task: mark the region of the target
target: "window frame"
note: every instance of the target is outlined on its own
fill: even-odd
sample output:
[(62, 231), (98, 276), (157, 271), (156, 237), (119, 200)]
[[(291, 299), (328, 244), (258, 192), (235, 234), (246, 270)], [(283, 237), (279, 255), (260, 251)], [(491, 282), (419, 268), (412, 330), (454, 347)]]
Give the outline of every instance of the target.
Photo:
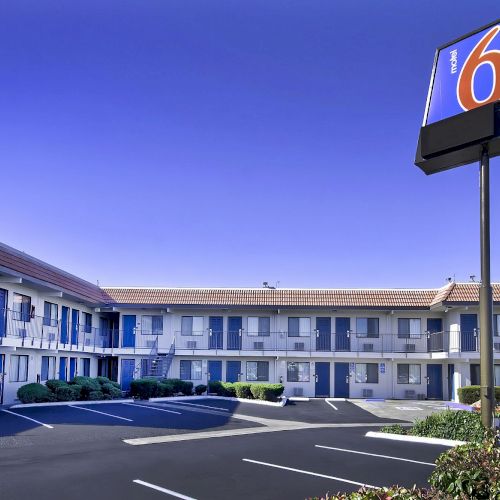
[[(9, 382), (27, 382), (29, 377), (29, 355), (24, 355), (12, 354), (10, 355), (9, 378)], [(25, 361), (24, 378), (20, 378), (21, 362), (22, 357)], [(14, 357), (16, 360), (17, 367), (15, 370), (15, 380), (13, 377), (13, 361)]]
[[(310, 362), (303, 362), (287, 361), (287, 382), (291, 382), (304, 383), (310, 382), (310, 375), (311, 367)], [(291, 370), (289, 369), (296, 366), (297, 370)], [(303, 368), (307, 365), (307, 369), (305, 372)], [(304, 366), (301, 371), (301, 365)]]
[[(402, 385), (421, 385), (422, 381), (422, 369), (421, 364), (413, 363), (397, 363), (397, 384)], [(418, 381), (411, 381), (411, 368), (418, 367)], [(400, 370), (401, 371), (406, 368), (406, 374), (400, 374)]]
[[(379, 363), (355, 363), (355, 383), (374, 384), (379, 384)], [(368, 365), (372, 366), (376, 366), (376, 380), (374, 381), (368, 379), (369, 372)], [(371, 372), (374, 373), (372, 368)], [(357, 370), (359, 366), (359, 371)], [(364, 367), (364, 369), (361, 368)]]
[[(153, 313), (149, 315), (141, 315), (141, 335), (153, 335), (155, 336), (159, 335), (163, 335), (163, 327), (164, 323), (163, 319), (163, 315), (159, 314), (154, 315)], [(145, 330), (143, 327), (144, 318), (151, 318), (150, 322), (151, 326), (151, 330)], [(155, 329), (155, 320), (158, 321), (161, 319), (161, 329)]]
[[(204, 316), (182, 316), (181, 319), (181, 336), (203, 336), (205, 332), (204, 325)], [(183, 324), (185, 319), (191, 319), (191, 325), (190, 330), (189, 328), (190, 333), (184, 333), (188, 331), (188, 329), (183, 328)], [(195, 323), (195, 318), (199, 323), (201, 319), (202, 328), (203, 329), (194, 331)]]
[[(271, 334), (270, 330), (271, 316), (249, 316), (247, 319), (247, 336), (252, 337), (269, 337)], [(257, 320), (257, 330), (256, 332), (251, 329), (249, 325), (251, 320)], [(268, 324), (267, 330), (261, 326), (265, 319)]]
[[(422, 322), (421, 318), (398, 318), (398, 339), (421, 338), (422, 336)], [(418, 322), (418, 332), (412, 332), (412, 322)], [(405, 324), (405, 328), (401, 328), (402, 324)], [(401, 330), (408, 330), (406, 332)]]
[[(41, 363), (40, 380), (43, 381), (51, 380), (56, 378), (56, 360), (57, 360), (56, 356), (47, 356), (45, 355), (41, 357)], [(48, 360), (47, 361), (47, 365), (46, 368), (47, 372), (47, 376), (48, 377), (44, 378), (44, 359)], [(52, 371), (51, 368), (51, 360), (52, 362)]]
[[(356, 317), (356, 338), (380, 338), (380, 317)], [(359, 322), (365, 320), (366, 320), (366, 332), (360, 331)], [(376, 331), (371, 332), (370, 325), (374, 324), (376, 325)]]
[[(264, 382), (269, 381), (269, 361), (246, 361), (246, 381), (255, 382)], [(251, 364), (255, 364), (255, 378), (250, 378), (249, 377), (249, 369)], [(259, 378), (259, 367), (263, 368), (265, 365), (266, 369), (266, 378), (262, 374)], [(252, 376), (253, 377), (253, 373)]]
[[(202, 360), (180, 360), (180, 366), (179, 364), (180, 373), (179, 371), (180, 379), (183, 380), (189, 381), (196, 380), (202, 380), (203, 376), (202, 369)], [(183, 366), (189, 366), (189, 374), (190, 378), (183, 377)], [(198, 376), (194, 377), (195, 373)]]
[[(26, 322), (30, 322), (31, 318), (32, 309), (31, 302), (31, 296), (29, 296), (15, 292), (13, 292), (13, 314), (12, 316), (14, 320)], [(15, 305), (20, 304), (20, 308), (18, 311)], [(26, 310), (25, 304), (28, 304), (27, 311)], [(22, 300), (16, 300), (16, 298), (20, 298)], [(23, 299), (29, 299), (26, 301)]]
[[(59, 319), (58, 316), (59, 308), (58, 304), (47, 301), (44, 301), (44, 310), (43, 325), (48, 326), (57, 327)], [(55, 310), (55, 318), (53, 314)], [(47, 314), (48, 311), (48, 316)]]
[[(290, 338), (304, 338), (311, 337), (311, 317), (299, 317), (293, 316), (288, 318), (288, 327), (287, 336)], [(291, 320), (298, 320), (298, 325), (297, 334), (291, 334), (290, 332), (293, 328), (290, 328), (290, 324)], [(308, 324), (308, 328), (304, 328), (306, 321)]]

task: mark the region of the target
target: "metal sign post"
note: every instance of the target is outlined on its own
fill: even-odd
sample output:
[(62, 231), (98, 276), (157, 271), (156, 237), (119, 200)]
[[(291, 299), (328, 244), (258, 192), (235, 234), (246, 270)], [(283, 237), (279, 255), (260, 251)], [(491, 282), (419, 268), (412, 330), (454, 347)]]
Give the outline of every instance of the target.
[(479, 303), (480, 309), (480, 373), (481, 420), (484, 426), (489, 429), (493, 426), (495, 405), (494, 396), (493, 355), (493, 338), (492, 329), (493, 321), (491, 280), (490, 275), (490, 192), (489, 169), (489, 158), (488, 149), (484, 145), (480, 163), (480, 239), (481, 267), (481, 279)]

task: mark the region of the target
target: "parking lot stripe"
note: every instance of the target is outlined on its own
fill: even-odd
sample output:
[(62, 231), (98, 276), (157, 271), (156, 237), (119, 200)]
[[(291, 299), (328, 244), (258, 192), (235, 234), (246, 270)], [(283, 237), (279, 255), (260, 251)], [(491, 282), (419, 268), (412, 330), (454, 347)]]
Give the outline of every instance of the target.
[(338, 410), (338, 408), (334, 405), (327, 399), (325, 399), (325, 402), (329, 405), (335, 410)]
[(339, 448), (320, 445), (315, 445), (315, 447), (325, 449), (338, 451), (351, 453), (364, 455), (382, 458), (403, 461), (418, 464), (431, 466), (433, 467), (436, 465), (433, 463), (431, 463), (402, 458), (371, 453)]
[(153, 410), (165, 412), (174, 414), (181, 415), (182, 413), (176, 411), (153, 407), (145, 405), (140, 404), (128, 403), (123, 403), (121, 404), (137, 407), (141, 407)]
[(244, 458), (243, 461), (275, 468), (286, 470), (303, 474), (330, 479), (355, 485), (363, 487), (374, 488), (378, 488), (375, 486), (346, 479), (322, 474), (289, 467), (258, 461)]
[(141, 480), (137, 479), (132, 481), (135, 483), (149, 488), (150, 488), (181, 499), (188, 500), (197, 500), (192, 497), (187, 496), (177, 492), (143, 481)]
[(217, 407), (206, 405), (192, 403), (177, 401), (173, 401), (172, 404), (179, 404), (192, 406), (197, 407), (207, 408), (212, 409), (224, 411), (229, 411), (227, 408)]
[(26, 419), (36, 423), (47, 428), (51, 429), (55, 428), (53, 426), (49, 425), (34, 419), (18, 413), (3, 409), (2, 411), (7, 413), (10, 414)]
[(70, 407), (82, 410), (96, 413), (111, 417), (122, 420), (130, 422), (133, 422), (133, 420), (123, 417), (95, 410), (87, 408), (74, 405), (70, 405)]

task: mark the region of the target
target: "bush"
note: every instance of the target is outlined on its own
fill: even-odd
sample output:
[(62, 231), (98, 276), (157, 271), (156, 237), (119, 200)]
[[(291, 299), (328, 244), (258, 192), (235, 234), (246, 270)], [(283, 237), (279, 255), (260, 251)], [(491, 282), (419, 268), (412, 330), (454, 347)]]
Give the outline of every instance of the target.
[(97, 400), (101, 400), (105, 399), (102, 391), (91, 391), (88, 395), (88, 400), (93, 401)]
[(223, 395), (227, 397), (236, 397), (236, 390), (234, 386), (234, 383), (228, 382), (222, 382)]
[(77, 384), (72, 384), (74, 385), (69, 385), (68, 388), (72, 391), (74, 396), (74, 400), (80, 400), (82, 396), (82, 386), (81, 386)]
[(97, 391), (101, 391), (101, 384), (97, 380), (90, 377), (82, 376), (76, 376), (71, 382), (71, 384), (81, 386), (81, 399), (86, 401), (89, 397), (90, 392)]
[(187, 396), (192, 395), (193, 391), (193, 383), (189, 381), (183, 381), (183, 385), (181, 391), (183, 394)]
[(500, 449), (497, 444), (498, 436), (489, 436), (484, 442), (459, 446), (440, 455), (436, 462), (436, 467), (429, 479), (431, 485), (442, 492), (446, 492), (452, 498), (463, 498), (486, 499), (500, 498)]
[(277, 401), (282, 394), (284, 390), (284, 386), (281, 384), (251, 384), (250, 390), (252, 394), (255, 399), (259, 399), (267, 401)]
[(61, 386), (56, 389), (55, 394), (57, 401), (72, 401), (76, 400), (75, 393), (75, 391), (69, 386)]
[(161, 397), (170, 397), (174, 395), (174, 392), (173, 387), (171, 384), (160, 382), (158, 386), (158, 395)]
[(106, 383), (102, 385), (101, 391), (102, 391), (104, 395), (109, 395), (111, 400), (112, 399), (118, 399), (122, 397), (122, 391), (113, 384), (109, 383)]
[(203, 384), (198, 384), (194, 389), (196, 395), (201, 395), (207, 390), (207, 386)]
[(316, 496), (310, 500), (380, 500), (391, 499), (406, 500), (423, 499), (428, 500), (441, 498), (445, 497), (436, 496), (436, 493), (425, 489), (421, 489), (414, 486), (410, 488), (395, 486), (390, 487), (374, 488), (374, 489), (364, 487), (355, 492), (349, 493), (340, 493), (332, 496), (328, 494), (320, 499)]
[(45, 384), (48, 389), (52, 392), (55, 393), (56, 389), (59, 387), (67, 387), (68, 385), (69, 384), (65, 381), (56, 379), (49, 379), (51, 380), (47, 380)]
[(209, 381), (209, 392), (217, 394), (218, 396), (231, 397), (236, 397), (236, 393), (235, 388), (233, 383), (228, 382), (214, 381)]
[(428, 416), (423, 420), (416, 422), (409, 432), (410, 435), (440, 438), (476, 442), (481, 442), (484, 438), (486, 429), (482, 425), (480, 415), (473, 412), (458, 410), (459, 411), (446, 410)]
[(41, 384), (35, 383), (31, 383), (22, 386), (18, 389), (17, 394), (18, 399), (24, 404), (29, 403), (36, 403), (50, 401), (51, 394), (48, 388)]
[(241, 398), (249, 399), (253, 399), (253, 397), (251, 391), (251, 385), (253, 384), (241, 382), (236, 382), (233, 384), (234, 390), (235, 388), (236, 397)]
[(171, 378), (173, 379), (162, 379), (161, 382), (170, 385), (174, 394), (180, 393), (184, 393), (183, 389), (185, 388), (186, 381), (179, 379)]
[[(462, 387), (458, 389), (458, 396), (461, 403), (470, 405), (480, 400), (480, 386), (474, 385), (476, 386), (468, 386)], [(500, 401), (500, 386), (495, 386), (495, 397), (496, 401)]]
[(131, 382), (130, 392), (132, 396), (141, 399), (147, 399), (159, 396), (159, 384), (158, 380), (150, 378), (143, 378), (141, 379), (136, 379)]
[(399, 424), (395, 424), (391, 425), (385, 426), (380, 429), (380, 432), (396, 434), (405, 435), (408, 433), (408, 429), (407, 429)]

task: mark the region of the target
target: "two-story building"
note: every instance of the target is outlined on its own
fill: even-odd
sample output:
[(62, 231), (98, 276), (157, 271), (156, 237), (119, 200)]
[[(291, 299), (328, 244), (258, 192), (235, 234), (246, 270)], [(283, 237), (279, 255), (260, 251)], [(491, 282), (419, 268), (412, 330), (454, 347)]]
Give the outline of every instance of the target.
[[(76, 375), (103, 375), (119, 382), (126, 391), (134, 378), (143, 376), (174, 377), (192, 381), (196, 385), (212, 380), (266, 382), (284, 382), (286, 395), (324, 397), (432, 399), (455, 399), (458, 387), (479, 383), (478, 283), (452, 283), (436, 289), (328, 289), (99, 287), (5, 245), (0, 245), (0, 402), (13, 403), (18, 388), (25, 383), (57, 378), (70, 381)], [(496, 384), (500, 384), (500, 284), (494, 284), (494, 351)]]

